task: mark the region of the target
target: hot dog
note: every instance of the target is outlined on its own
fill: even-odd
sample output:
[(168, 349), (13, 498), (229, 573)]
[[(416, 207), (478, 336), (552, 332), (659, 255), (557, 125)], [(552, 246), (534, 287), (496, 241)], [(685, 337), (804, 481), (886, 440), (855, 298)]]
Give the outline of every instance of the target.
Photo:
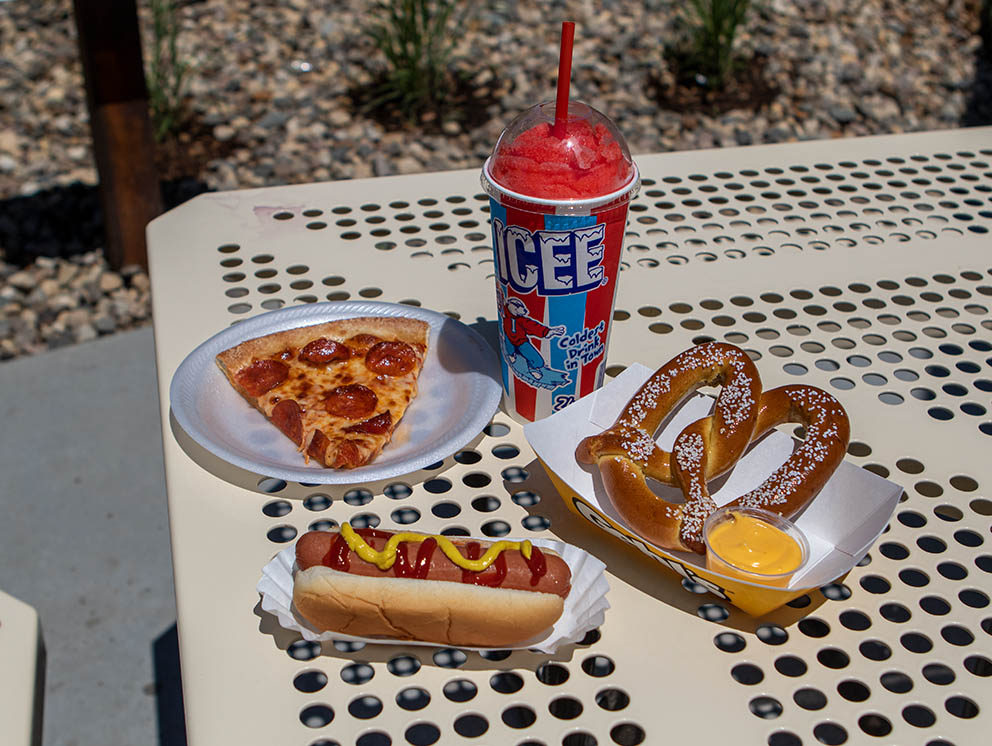
[(506, 541), (488, 542), (410, 532), (396, 533), (371, 529), (352, 529), (346, 522), (338, 532), (314, 531), (302, 535), (297, 543), (293, 600), (297, 613), (318, 630), (361, 636), (425, 641), (457, 646), (486, 647), (511, 646), (528, 639), (551, 626), (560, 617), (570, 588), (571, 574), (568, 566), (560, 556), (524, 542)]

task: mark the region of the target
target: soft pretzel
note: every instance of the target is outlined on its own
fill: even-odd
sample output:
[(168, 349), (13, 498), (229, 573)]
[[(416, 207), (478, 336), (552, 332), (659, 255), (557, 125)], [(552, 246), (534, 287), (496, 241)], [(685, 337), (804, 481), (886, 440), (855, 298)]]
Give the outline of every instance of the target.
[[(788, 385), (764, 392), (760, 397), (758, 418), (751, 440), (758, 440), (779, 424), (800, 423), (806, 428), (806, 438), (787, 460), (756, 488), (731, 502), (730, 506), (762, 508), (789, 518), (806, 506), (823, 487), (844, 458), (849, 438), (849, 420), (841, 404), (827, 392), (808, 385)], [(687, 426), (676, 438), (672, 452), (672, 470), (685, 498), (685, 505), (663, 508), (666, 513), (678, 514), (680, 521), (680, 547), (701, 553), (705, 551), (702, 533), (704, 519), (718, 507), (708, 493), (706, 472), (708, 456), (705, 446), (707, 431), (704, 418)]]
[(697, 423), (708, 447), (704, 470), (705, 479), (711, 479), (731, 469), (749, 444), (756, 423), (761, 386), (757, 369), (744, 351), (733, 345), (712, 341), (685, 351), (656, 371), (631, 399), (611, 428), (598, 435), (586, 438), (577, 446), (576, 457), (580, 463), (598, 465), (605, 487), (620, 515), (646, 538), (662, 547), (684, 548), (680, 539), (682, 508), (657, 497), (647, 485), (646, 478), (652, 478), (668, 485), (679, 486), (671, 468), (671, 454), (657, 446), (654, 435), (668, 415), (687, 397), (703, 386), (722, 385), (713, 414)]
[[(842, 406), (830, 394), (809, 386), (786, 386), (762, 394), (758, 371), (742, 349), (724, 343), (707, 343), (684, 352), (655, 372), (634, 396), (608, 431), (582, 440), (575, 454), (580, 463), (597, 464), (606, 490), (619, 514), (641, 535), (663, 548), (703, 552), (702, 527), (705, 518), (717, 508), (707, 489), (707, 482), (732, 468), (750, 442), (783, 422), (801, 422), (807, 429), (807, 439), (800, 448), (759, 487), (733, 503), (764, 507), (786, 516), (792, 516), (820, 490), (844, 457), (850, 426)], [(688, 396), (703, 385), (723, 384), (712, 415), (690, 424), (676, 437), (672, 454), (663, 450), (654, 442), (654, 434), (668, 415)], [(682, 489), (686, 501), (681, 505), (659, 498), (648, 486), (647, 477)]]

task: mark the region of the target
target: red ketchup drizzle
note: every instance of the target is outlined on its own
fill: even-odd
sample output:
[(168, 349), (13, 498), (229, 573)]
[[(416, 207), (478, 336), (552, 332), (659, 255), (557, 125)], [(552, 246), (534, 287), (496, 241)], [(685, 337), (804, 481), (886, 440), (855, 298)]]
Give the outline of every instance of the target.
[(401, 542), (397, 547), (397, 560), (393, 568), (397, 577), (405, 578), (426, 579), (428, 574), (433, 553), (437, 546), (436, 539), (428, 538), (419, 543), (415, 560), (412, 566), (408, 560), (406, 546), (407, 542)]
[[(432, 558), (437, 546), (437, 540), (429, 537), (420, 543), (412, 565), (409, 560), (406, 546), (407, 542), (401, 542), (397, 547), (397, 558), (393, 568), (396, 577), (422, 579), (426, 579), (429, 572)], [(507, 570), (505, 552), (501, 552), (490, 566), (494, 568), (493, 574), (463, 569), (461, 583), (493, 587), (499, 587), (505, 581)], [(322, 564), (338, 571), (347, 572), (350, 566), (350, 549), (342, 535), (338, 532)], [(525, 561), (531, 573), (530, 586), (536, 586), (547, 571), (547, 564), (543, 553), (536, 547), (532, 546), (530, 558)], [(355, 530), (371, 547), (374, 539), (388, 539), (394, 534), (369, 528)], [(470, 560), (477, 560), (483, 554), (481, 544), (473, 541), (465, 545), (465, 557)]]
[(541, 551), (536, 546), (532, 546), (531, 551), (531, 556), (528, 560), (525, 556), (525, 561), (531, 572), (530, 586), (537, 586), (541, 578), (547, 573), (547, 565), (545, 557)]
[[(491, 575), (486, 575), (482, 572), (478, 572), (462, 569), (462, 583), (493, 587), (498, 587), (504, 582), (507, 572), (505, 553), (501, 552), (491, 565), (496, 571)], [(470, 560), (477, 560), (482, 554), (481, 545), (477, 542), (469, 542), (465, 547), (465, 557)]]
[(349, 554), (350, 550), (347, 543), (339, 532), (336, 536), (322, 564), (336, 570), (343, 572), (347, 572), (350, 566)]

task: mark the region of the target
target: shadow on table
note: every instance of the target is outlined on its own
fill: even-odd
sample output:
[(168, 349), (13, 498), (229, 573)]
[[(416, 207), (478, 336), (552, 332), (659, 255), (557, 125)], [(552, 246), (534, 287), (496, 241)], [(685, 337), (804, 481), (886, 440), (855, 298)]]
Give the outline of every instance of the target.
[(155, 689), (159, 746), (187, 746), (177, 629), (175, 623), (152, 643), (153, 668), (155, 680)]
[[(259, 620), (259, 632), (271, 637), (277, 648), (299, 661), (308, 661), (322, 655), (355, 662), (359, 664), (386, 663), (392, 668), (413, 673), (422, 666), (463, 670), (486, 670), (525, 669), (538, 673), (549, 662), (568, 662), (599, 639), (599, 633), (594, 631), (581, 643), (561, 646), (554, 654), (525, 650), (494, 650), (483, 652), (447, 647), (405, 644), (389, 645), (347, 641), (309, 642), (303, 640), (298, 632), (287, 630), (281, 626), (275, 616), (262, 609), (260, 601), (253, 610)], [(350, 675), (347, 666), (342, 673), (343, 677)]]
[(786, 628), (796, 623), (821, 606), (826, 599), (821, 593), (813, 592), (759, 618), (750, 617), (727, 602), (706, 592), (698, 593), (689, 591), (683, 586), (681, 576), (661, 567), (657, 561), (646, 556), (634, 547), (613, 539), (568, 509), (539, 461), (535, 459), (524, 467), (530, 476), (524, 481), (504, 484), (509, 493), (525, 490), (538, 496), (528, 511), (551, 521), (551, 531), (561, 540), (581, 547), (605, 563), (610, 573), (631, 586), (669, 606), (696, 617), (701, 617), (700, 607), (705, 604), (720, 603), (731, 613), (726, 620), (712, 622), (720, 626), (753, 633), (761, 625), (772, 624)]

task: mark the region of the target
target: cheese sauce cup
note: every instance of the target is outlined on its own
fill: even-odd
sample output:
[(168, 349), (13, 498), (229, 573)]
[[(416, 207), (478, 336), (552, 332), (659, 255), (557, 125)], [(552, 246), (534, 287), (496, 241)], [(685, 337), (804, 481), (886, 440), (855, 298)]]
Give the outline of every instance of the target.
[(750, 582), (784, 589), (799, 570), (804, 567), (809, 558), (809, 544), (803, 532), (791, 521), (770, 511), (756, 508), (724, 506), (710, 515), (704, 523), (703, 536), (706, 549), (706, 567), (711, 571)]
[(537, 105), (517, 117), (503, 132), (483, 169), (481, 184), (489, 196), (499, 321), (500, 355), (505, 411), (519, 421), (535, 421), (563, 408), (602, 385), (628, 207), (641, 182), (623, 136), (606, 116), (579, 101), (571, 101), (563, 137), (553, 131), (554, 102)]

